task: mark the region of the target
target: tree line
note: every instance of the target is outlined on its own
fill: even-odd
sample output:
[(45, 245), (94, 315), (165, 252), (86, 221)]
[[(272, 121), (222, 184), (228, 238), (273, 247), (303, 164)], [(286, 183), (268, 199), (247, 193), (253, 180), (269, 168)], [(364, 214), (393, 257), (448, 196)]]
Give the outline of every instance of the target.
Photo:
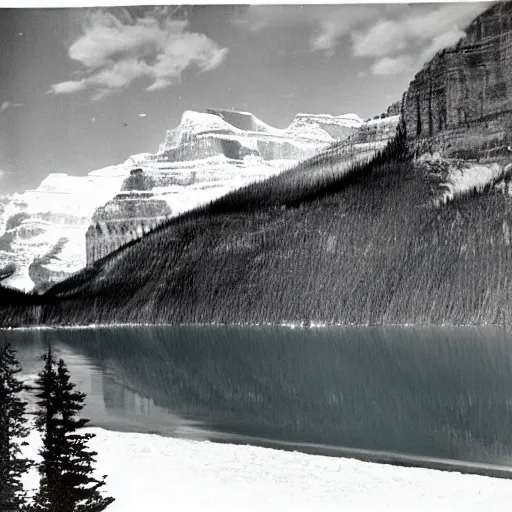
[[(101, 489), (105, 484), (106, 475), (99, 479), (93, 475), (96, 452), (90, 450), (87, 445), (95, 434), (79, 432), (90, 421), (78, 416), (84, 405), (85, 394), (76, 390), (65, 363), (62, 359), (57, 360), (50, 346), (42, 358), (44, 364), (34, 386), (28, 386), (18, 377), (22, 370), (15, 351), (9, 343), (4, 343), (0, 348), (0, 512), (102, 512), (115, 500), (102, 494)], [(41, 433), (42, 445), (39, 451), (40, 461), (36, 462), (26, 457), (23, 452), (31, 427), (26, 408), (28, 404), (22, 399), (24, 391), (33, 393), (37, 405), (34, 426)], [(23, 486), (23, 476), (33, 468), (37, 468), (40, 478), (38, 488), (33, 496)]]

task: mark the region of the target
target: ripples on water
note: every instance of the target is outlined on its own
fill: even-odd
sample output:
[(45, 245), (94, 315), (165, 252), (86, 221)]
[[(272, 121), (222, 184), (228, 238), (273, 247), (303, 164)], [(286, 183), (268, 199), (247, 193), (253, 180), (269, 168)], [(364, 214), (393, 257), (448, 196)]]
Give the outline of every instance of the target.
[(86, 413), (94, 425), (123, 430), (147, 431), (198, 438), (211, 438), (215, 432), (236, 436), (252, 436), (282, 441), (316, 443), (510, 465), (512, 446), (512, 349), (510, 336), (500, 328), (349, 328), (291, 329), (279, 327), (129, 327), (69, 330), (9, 331), (0, 333), (15, 344), (26, 375), (33, 376), (41, 369), (40, 355), (51, 340), (58, 355), (65, 359), (75, 380), (87, 395)]

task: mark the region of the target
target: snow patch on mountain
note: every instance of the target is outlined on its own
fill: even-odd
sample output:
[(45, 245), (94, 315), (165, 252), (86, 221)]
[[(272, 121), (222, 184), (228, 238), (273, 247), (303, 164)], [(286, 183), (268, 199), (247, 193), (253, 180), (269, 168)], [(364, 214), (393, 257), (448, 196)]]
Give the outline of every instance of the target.
[(481, 192), (487, 187), (493, 187), (504, 192), (511, 193), (512, 189), (510, 178), (512, 171), (512, 164), (503, 165), (496, 163), (483, 163), (444, 158), (437, 152), (434, 153), (425, 153), (416, 159), (416, 166), (429, 180), (433, 186), (434, 204), (440, 205), (474, 191)]

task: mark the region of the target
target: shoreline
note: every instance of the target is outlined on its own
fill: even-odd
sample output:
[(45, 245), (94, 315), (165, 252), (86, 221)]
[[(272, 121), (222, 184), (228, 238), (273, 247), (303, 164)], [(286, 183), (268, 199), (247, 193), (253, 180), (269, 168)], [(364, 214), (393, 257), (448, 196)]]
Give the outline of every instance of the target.
[(455, 472), (461, 474), (512, 480), (512, 465), (508, 466), (488, 463), (474, 462), (459, 460), (380, 450), (374, 450), (316, 443), (284, 441), (212, 431), (207, 432), (208, 439), (204, 440), (168, 435), (156, 432), (141, 432), (130, 430), (119, 430), (102, 426), (101, 427), (93, 425), (89, 428), (124, 434), (130, 434), (151, 435), (166, 439), (180, 439), (186, 441), (205, 442), (223, 445), (244, 446), (287, 452), (294, 452), (306, 455), (327, 457), (335, 459), (353, 459), (361, 462), (413, 469), (416, 468), (450, 473)]
[(223, 328), (246, 327), (280, 327), (292, 329), (315, 329), (338, 328), (392, 328), (415, 329), (439, 328), (454, 329), (463, 328), (472, 329), (495, 328), (508, 329), (502, 324), (402, 324), (378, 324), (316, 323), (290, 323), (286, 322), (280, 323), (263, 323), (184, 323), (180, 324), (164, 323), (121, 323), (79, 324), (59, 325), (61, 324), (9, 327), (0, 327), (0, 332), (5, 331), (70, 330), (105, 329), (109, 328), (178, 327), (216, 327)]
[[(117, 500), (108, 508), (109, 512), (132, 512), (143, 510), (164, 512), (180, 506), (193, 511), (221, 507), (226, 511), (260, 512), (265, 509), (274, 512), (285, 510), (334, 512), (344, 508), (353, 512), (372, 510), (410, 510), (421, 511), (462, 509), (467, 512), (500, 511), (509, 500), (512, 489), (512, 482), (503, 479), (420, 468), (407, 468), (357, 460), (353, 458), (337, 458), (269, 448), (162, 437), (155, 434), (121, 433), (94, 427), (83, 429), (96, 435), (89, 443), (90, 448), (98, 453), (95, 467), (98, 475), (107, 475), (105, 493)], [(32, 431), (28, 440), (27, 454), (35, 455), (40, 442), (37, 432)], [(26, 487), (32, 489), (37, 487), (38, 477), (34, 472), (24, 480)]]

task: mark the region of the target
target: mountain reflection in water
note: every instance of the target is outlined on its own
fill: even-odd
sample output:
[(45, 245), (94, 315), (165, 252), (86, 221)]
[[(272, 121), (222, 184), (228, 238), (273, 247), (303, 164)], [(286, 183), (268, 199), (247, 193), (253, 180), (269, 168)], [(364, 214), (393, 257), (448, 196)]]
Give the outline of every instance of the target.
[(40, 355), (51, 341), (58, 356), (65, 358), (75, 383), (87, 394), (86, 414), (94, 425), (117, 430), (129, 430), (200, 439), (260, 438), (283, 443), (306, 443), (408, 453), (416, 455), (510, 465), (512, 446), (512, 348), (510, 336), (501, 328), (397, 328), (370, 327), (293, 329), (282, 327), (179, 327), (155, 326), (108, 328), (2, 331), (0, 336), (14, 342), (26, 376), (33, 378), (41, 368)]

